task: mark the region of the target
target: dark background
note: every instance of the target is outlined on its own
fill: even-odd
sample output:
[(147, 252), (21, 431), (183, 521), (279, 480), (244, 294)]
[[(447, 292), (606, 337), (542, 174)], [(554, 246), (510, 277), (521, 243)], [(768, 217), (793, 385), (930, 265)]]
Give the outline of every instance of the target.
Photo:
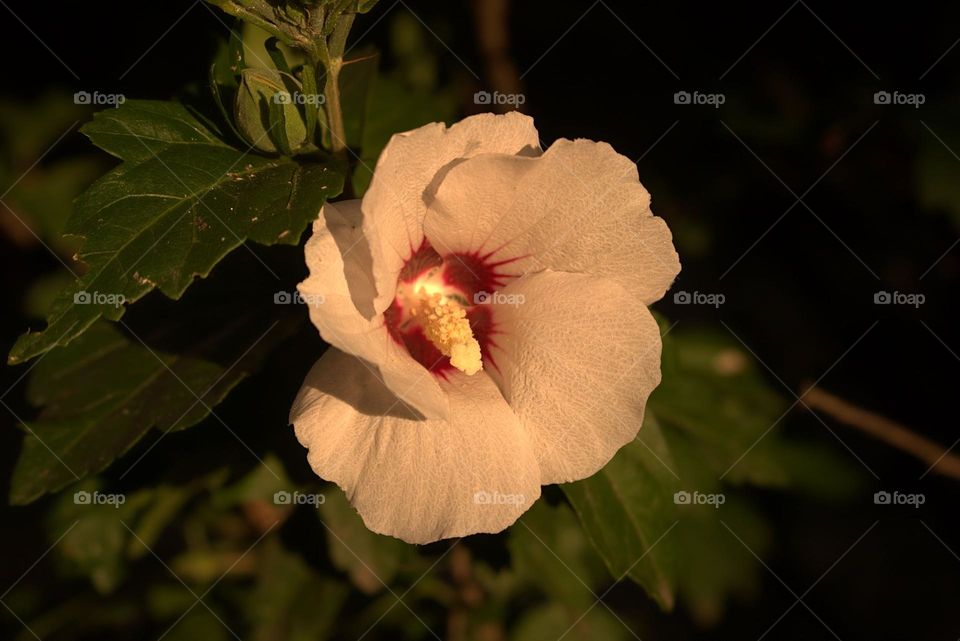
[[(924, 157), (952, 168), (952, 179), (942, 187), (960, 201), (959, 47), (943, 55), (960, 39), (960, 7), (943, 3), (876, 4), (794, 3), (517, 2), (512, 10), (510, 54), (523, 80), (524, 111), (533, 115), (546, 145), (559, 137), (605, 140), (638, 163), (641, 179), (653, 196), (653, 207), (673, 228), (684, 268), (674, 289), (726, 295), (722, 308), (675, 305), (670, 295), (655, 307), (673, 321), (730, 328), (785, 384), (795, 391), (824, 375), (822, 387), (898, 421), (948, 447), (958, 438), (956, 405), (960, 335), (954, 312), (960, 269), (957, 211), (929, 204), (923, 196)], [(955, 519), (959, 484), (932, 474), (920, 479), (927, 466), (824, 417), (832, 430), (796, 409), (789, 426), (835, 446), (876, 475), (869, 493), (851, 503), (831, 506), (780, 497), (768, 499), (776, 524), (774, 548), (759, 601), (735, 605), (715, 631), (695, 631), (680, 612), (661, 620), (681, 638), (754, 639), (803, 597), (767, 636), (776, 639), (834, 638), (818, 617), (841, 639), (957, 639), (960, 635), (956, 604), (960, 589), (960, 528)], [(168, 98), (190, 82), (202, 82), (224, 23), (201, 2), (101, 3), (12, 3), (2, 6), (3, 99), (29, 101), (51, 88), (122, 93), (129, 97)], [(356, 24), (354, 38), (373, 26), (363, 41), (384, 45), (389, 17), (373, 25), (385, 12), (413, 11), (435, 33), (444, 79), (460, 88), (464, 114), (475, 110), (471, 92), (493, 87), (477, 45), (469, 3), (382, 2)], [(0, 235), (0, 277), (3, 286), (2, 351), (28, 326), (20, 302), (34, 277), (60, 267), (42, 246), (24, 246)], [(37, 534), (42, 505), (2, 510), (0, 589), (5, 589), (46, 549)], [(874, 506), (871, 492), (882, 489), (924, 493), (927, 502), (921, 509)], [(0, 429), (3, 494), (21, 439), (15, 428)], [(873, 304), (877, 290), (924, 293), (927, 301), (919, 308)], [(722, 107), (674, 105), (673, 94), (681, 90), (724, 94)], [(875, 105), (872, 95), (881, 90), (924, 94), (922, 107)], [(610, 595), (617, 607), (651, 608), (638, 591), (618, 590)], [(307, 358), (289, 353), (289, 389), (295, 390)], [(45, 160), (89, 145), (74, 131)], [(22, 416), (30, 416), (20, 383), (5, 399)], [(0, 388), (7, 390), (25, 372), (25, 366), (0, 369)], [(841, 560), (837, 560), (875, 520), (880, 522)], [(815, 183), (803, 202), (786, 211)]]

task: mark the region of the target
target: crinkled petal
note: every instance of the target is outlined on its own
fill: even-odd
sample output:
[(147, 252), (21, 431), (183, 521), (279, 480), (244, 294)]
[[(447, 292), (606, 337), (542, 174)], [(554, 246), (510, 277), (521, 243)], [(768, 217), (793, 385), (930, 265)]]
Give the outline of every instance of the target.
[(540, 473), (528, 439), (491, 378), (483, 374), (470, 377), (458, 374), (445, 384), (450, 400), (450, 420), (412, 420), (393, 394), (357, 359), (331, 347), (309, 373), (289, 416), (301, 444), (308, 448), (308, 461), (317, 475), (335, 482), (344, 490), (370, 530), (419, 544), (476, 533), (497, 533), (512, 524), (540, 496)]
[(502, 115), (484, 114), (469, 117), (448, 128), (443, 123), (434, 123), (393, 137), (380, 156), (370, 186), (363, 199), (364, 231), (371, 237), (374, 260), (380, 263), (376, 272), (376, 285), (379, 295), (376, 302), (376, 311), (383, 311), (393, 299), (398, 275), (405, 261), (423, 242), (423, 220), (426, 213), (425, 200), (429, 199), (446, 166), (454, 161), (485, 153), (539, 153), (539, 138), (531, 118), (515, 112)]
[(657, 324), (648, 310), (613, 280), (596, 276), (547, 270), (512, 281), (494, 301), (495, 346), (491, 348), (492, 366), (487, 368), (529, 435), (540, 466), (542, 485), (583, 479), (595, 473), (610, 460), (619, 448), (634, 439), (641, 425), (647, 398), (660, 381), (661, 340)]
[(461, 253), (490, 254), (489, 262), (512, 261), (499, 269), (508, 275), (519, 275), (547, 268), (562, 271), (590, 273), (614, 279), (647, 305), (661, 298), (681, 268), (666, 222), (651, 213), (649, 192), (640, 184), (635, 164), (608, 145), (587, 140), (559, 140), (538, 158), (490, 154), (480, 155), (453, 166), (440, 183), (425, 220), (425, 234), (440, 254)]
[(362, 232), (360, 200), (325, 204), (318, 220), (314, 224), (312, 237), (307, 241), (305, 252), (310, 275), (297, 287), (308, 307), (311, 320), (327, 342), (374, 365), (384, 384), (406, 404), (427, 417), (440, 418), (447, 416), (448, 402), (435, 377), (409, 355), (408, 351), (389, 336), (382, 315), (373, 313), (373, 302), (375, 295), (373, 265), (367, 235)]

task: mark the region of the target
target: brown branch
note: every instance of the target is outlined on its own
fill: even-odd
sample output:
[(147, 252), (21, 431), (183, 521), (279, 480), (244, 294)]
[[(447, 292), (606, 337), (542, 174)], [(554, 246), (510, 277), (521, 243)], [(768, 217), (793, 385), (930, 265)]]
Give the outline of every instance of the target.
[(954, 479), (960, 479), (960, 457), (934, 442), (885, 417), (861, 408), (817, 387), (810, 387), (801, 396), (803, 404), (809, 409), (822, 411), (843, 423), (861, 430), (877, 439), (914, 456), (929, 465), (929, 470)]
[[(483, 59), (484, 73), (490, 88), (502, 94), (520, 95), (524, 87), (518, 70), (510, 54), (509, 20), (510, 16), (510, 0), (474, 0), (472, 7), (474, 15), (476, 40)], [(524, 111), (524, 105), (501, 104), (493, 106), (495, 110), (502, 113), (513, 109)]]

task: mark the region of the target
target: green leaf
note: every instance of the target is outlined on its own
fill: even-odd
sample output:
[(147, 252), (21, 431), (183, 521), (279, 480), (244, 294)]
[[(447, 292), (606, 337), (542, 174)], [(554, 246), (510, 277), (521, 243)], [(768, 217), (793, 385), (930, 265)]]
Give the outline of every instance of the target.
[(170, 298), (179, 298), (196, 277), (205, 277), (222, 258), (249, 239), (262, 244), (296, 244), (327, 198), (341, 193), (342, 173), (326, 164), (256, 156), (229, 147), (183, 108), (163, 103), (138, 103), (107, 112), (85, 129), (96, 143), (127, 161), (98, 181), (81, 198), (65, 232), (86, 238), (78, 258), (87, 264), (87, 272), (55, 301), (45, 331), (23, 335), (10, 352), (9, 363), (18, 363), (43, 353), (58, 345), (65, 345), (87, 330), (98, 318), (120, 319), (125, 306), (157, 288)]
[(0, 206), (0, 227), (17, 245), (30, 246), (42, 242), (65, 258), (77, 252), (76, 244), (61, 236), (74, 199), (109, 167), (94, 150), (83, 154), (44, 154), (58, 141), (68, 145), (75, 137), (77, 122), (88, 117), (85, 108), (75, 104), (70, 95), (52, 92), (25, 103), (0, 100), (0, 188), (5, 206)]
[(368, 111), (365, 115), (361, 148), (361, 160), (354, 173), (353, 186), (354, 192), (358, 197), (364, 193), (372, 178), (372, 173), (380, 153), (394, 134), (411, 130), (432, 122), (447, 122), (454, 116), (456, 101), (454, 95), (448, 92), (438, 93), (410, 90), (400, 80), (387, 76), (379, 76), (372, 85), (372, 95), (368, 102)]
[(349, 146), (358, 149), (362, 147), (366, 121), (368, 115), (373, 87), (376, 81), (380, 57), (376, 52), (362, 52), (344, 62), (339, 77), (340, 96), (343, 113), (346, 138)]
[(262, 462), (235, 483), (229, 486), (219, 489), (214, 495), (211, 502), (216, 508), (226, 508), (254, 501), (259, 501), (267, 503), (274, 503), (275, 494), (280, 491), (292, 491), (293, 485), (282, 463), (276, 455), (269, 453), (263, 457)]
[(935, 109), (931, 115), (929, 108), (925, 108), (936, 133), (925, 131), (920, 134), (915, 166), (915, 183), (920, 204), (924, 209), (944, 213), (955, 227), (960, 227), (960, 191), (957, 187), (958, 176), (960, 176), (960, 163), (950, 149), (955, 149), (960, 139), (960, 129), (953, 120), (952, 107), (942, 111)]
[[(306, 143), (316, 143), (316, 130), (321, 111), (319, 105), (309, 101), (304, 106), (304, 112), (306, 132)], [(304, 96), (320, 96), (316, 75), (316, 70), (313, 65), (308, 64), (302, 66), (301, 76), (302, 88)]]
[[(751, 484), (783, 490), (790, 488), (840, 496), (855, 478), (830, 450), (787, 439), (779, 429), (771, 429), (790, 407), (785, 398), (775, 391), (733, 337), (715, 333), (680, 331), (664, 337), (663, 381), (651, 397), (638, 439), (621, 449), (608, 465), (588, 480), (562, 486), (588, 535), (616, 579), (628, 574), (665, 608), (671, 607), (678, 595), (701, 624), (716, 624), (729, 597), (745, 597), (757, 589), (759, 567), (752, 554), (764, 555), (770, 538), (766, 525), (747, 501), (735, 493), (737, 485)], [(676, 492), (707, 496), (714, 503), (686, 501)]]
[(277, 539), (271, 539), (263, 543), (264, 548), (258, 560), (257, 584), (251, 595), (247, 612), (251, 623), (253, 641), (321, 641), (329, 637), (335, 626), (338, 614), (349, 594), (349, 587), (341, 582), (322, 578), (305, 563), (302, 558), (283, 549)]
[(650, 398), (650, 404), (659, 419), (694, 436), (702, 445), (706, 463), (720, 476), (730, 470), (731, 480), (745, 480), (751, 475), (747, 466), (739, 467), (751, 459), (757, 461), (763, 457), (742, 456), (790, 407), (785, 398), (771, 388), (749, 356), (731, 335), (726, 337), (715, 333), (680, 332), (670, 334), (665, 341), (665, 358), (663, 381)]
[(280, 48), (280, 41), (275, 37), (269, 37), (264, 43), (264, 48), (273, 64), (273, 68), (277, 70), (288, 74), (292, 72), (283, 51)]
[(192, 608), (180, 620), (175, 619), (171, 627), (164, 637), (164, 641), (195, 641), (200, 638), (206, 641), (228, 641), (233, 638), (228, 628), (224, 626), (222, 614), (216, 616), (205, 608)]
[[(242, 25), (233, 31), (239, 31), (244, 66), (274, 71), (283, 69), (277, 66), (273, 54), (269, 51), (268, 42), (273, 36), (267, 31), (251, 23), (238, 23)], [(282, 57), (287, 67), (292, 69), (305, 62), (306, 58), (303, 51), (292, 48), (281, 41), (276, 41), (275, 49)]]
[(600, 640), (609, 641), (619, 641), (633, 638), (632, 634), (603, 606), (592, 607), (589, 611), (572, 609), (561, 603), (551, 603), (527, 611), (511, 632), (509, 637), (511, 641), (541, 641), (545, 639), (564, 639), (588, 641)]
[(627, 575), (639, 584), (665, 609), (672, 609), (675, 600), (677, 559), (671, 546), (662, 544), (678, 521), (673, 501), (676, 481), (669, 468), (670, 463), (658, 451), (665, 454), (662, 433), (656, 420), (648, 413), (638, 439), (624, 447), (604, 468), (588, 479), (561, 486), (574, 508), (588, 536), (600, 553), (612, 575), (618, 580)]
[(404, 559), (408, 557), (412, 548), (397, 539), (376, 534), (367, 529), (357, 512), (348, 503), (342, 491), (333, 487), (325, 495), (326, 499), (320, 508), (320, 516), (327, 529), (327, 546), (334, 566), (348, 574), (353, 584), (365, 593), (371, 594), (381, 591), (394, 579)]
[(298, 105), (294, 103), (293, 95), (303, 95), (299, 81), (292, 76), (271, 70), (248, 68), (243, 71), (235, 107), (235, 121), (238, 128), (252, 147), (268, 153), (280, 153), (289, 156), (306, 141), (306, 127)]
[(137, 163), (148, 160), (170, 147), (182, 146), (186, 148), (214, 146), (226, 149), (231, 148), (198, 120), (183, 104), (176, 102), (129, 100), (116, 109), (103, 110), (95, 114), (93, 120), (82, 127), (81, 131), (98, 147), (122, 160)]
[(75, 487), (76, 492), (59, 497), (51, 510), (47, 526), (50, 540), (58, 540), (57, 555), (70, 574), (77, 573), (88, 577), (95, 589), (102, 594), (111, 593), (118, 588), (126, 573), (125, 553), (131, 536), (124, 524), (131, 522), (151, 500), (150, 491), (140, 492), (131, 495), (100, 493), (101, 483), (95, 479), (90, 479)]
[(51, 352), (35, 366), (27, 391), (28, 401), (42, 409), (36, 421), (31, 422), (11, 480), (10, 501), (15, 504), (29, 503), (45, 493), (56, 491), (80, 477), (103, 470), (114, 460), (126, 452), (153, 428), (166, 432), (193, 426), (209, 414), (208, 408), (217, 405), (285, 333), (280, 329), (271, 330), (253, 349), (243, 353), (251, 344), (235, 339), (232, 345), (241, 359), (230, 369), (200, 358), (152, 351), (108, 323), (98, 323), (68, 346)]
[(219, 475), (215, 473), (184, 485), (163, 484), (155, 487), (145, 488), (137, 492), (132, 502), (137, 505), (140, 495), (146, 496), (149, 500), (135, 522), (128, 522), (128, 525), (136, 536), (131, 536), (127, 546), (127, 556), (132, 559), (148, 556), (151, 549), (156, 545), (162, 534), (170, 525), (174, 523), (190, 499), (213, 483)]
[(761, 557), (768, 552), (771, 537), (768, 525), (748, 503), (728, 494), (726, 503), (719, 509), (706, 506), (685, 506), (687, 513), (675, 530), (676, 538), (669, 543), (681, 551), (683, 560), (678, 569), (679, 595), (696, 622), (703, 627), (715, 626), (722, 617), (726, 599), (733, 597), (744, 603), (752, 601), (760, 589), (762, 576), (760, 566), (751, 551)]
[(584, 611), (594, 603), (596, 591), (609, 578), (602, 561), (586, 537), (572, 510), (565, 504), (552, 506), (542, 499), (522, 516), (519, 522), (510, 529), (509, 547), (514, 569), (519, 578), (535, 585), (551, 598), (568, 606), (582, 607)]
[(651, 396), (650, 406), (664, 425), (688, 433), (699, 450), (698, 464), (706, 465), (727, 482), (754, 485), (771, 488), (804, 490), (824, 497), (845, 495), (859, 486), (859, 475), (833, 450), (783, 438), (782, 426), (790, 405), (785, 397), (772, 387), (761, 368), (732, 336), (714, 332), (680, 331), (670, 334), (664, 341), (665, 358), (663, 381)]

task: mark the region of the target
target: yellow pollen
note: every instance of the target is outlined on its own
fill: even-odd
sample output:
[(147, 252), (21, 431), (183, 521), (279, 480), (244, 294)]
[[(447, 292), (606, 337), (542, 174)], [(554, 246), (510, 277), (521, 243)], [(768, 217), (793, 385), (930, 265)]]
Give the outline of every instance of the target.
[(417, 292), (420, 305), (411, 309), (411, 314), (419, 319), (427, 337), (438, 349), (441, 353), (450, 358), (451, 365), (468, 375), (473, 375), (482, 369), (482, 357), (479, 343), (475, 338), (466, 317), (466, 311), (458, 304), (438, 293), (428, 294), (422, 287)]

